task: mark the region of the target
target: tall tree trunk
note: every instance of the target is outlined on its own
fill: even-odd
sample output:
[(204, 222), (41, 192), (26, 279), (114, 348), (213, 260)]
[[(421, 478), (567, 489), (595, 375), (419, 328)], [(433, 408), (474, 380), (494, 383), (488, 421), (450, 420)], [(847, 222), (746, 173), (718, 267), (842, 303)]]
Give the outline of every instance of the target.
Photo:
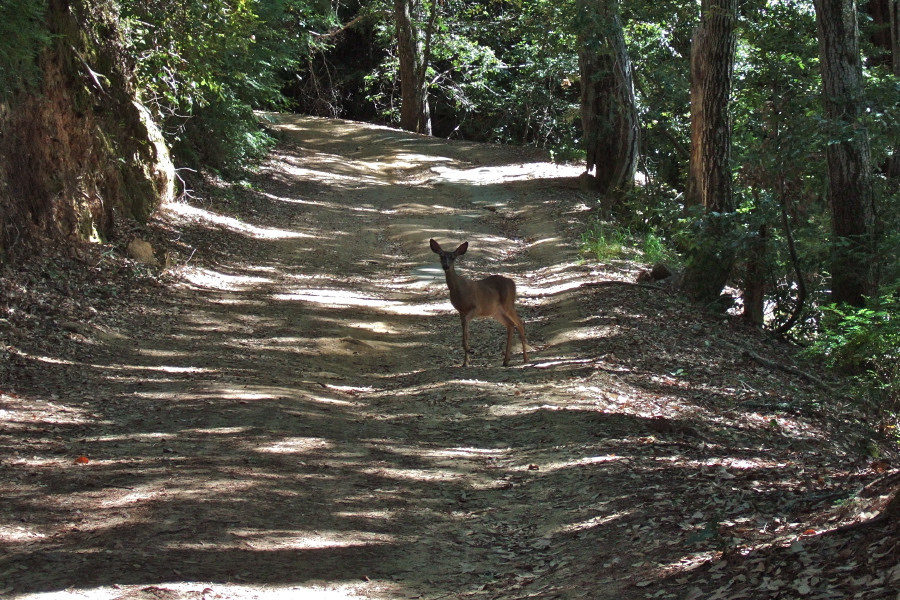
[(900, 77), (900, 0), (891, 0), (889, 8), (890, 24), (892, 51), (892, 71), (895, 76)]
[(699, 302), (710, 303), (718, 297), (730, 274), (734, 261), (734, 253), (728, 241), (732, 231), (729, 218), (721, 216), (734, 211), (730, 158), (732, 127), (728, 111), (731, 97), (736, 38), (737, 0), (702, 0), (700, 25), (695, 29), (691, 52), (691, 152), (685, 200), (686, 206), (703, 206), (706, 215), (699, 242), (690, 250), (682, 286), (687, 295)]
[(737, 0), (703, 0), (700, 24), (695, 31), (691, 51), (691, 153), (685, 201), (688, 206), (703, 206), (707, 211), (728, 212), (734, 210), (730, 159), (732, 126), (729, 110), (732, 88), (736, 36)]
[(872, 44), (881, 50), (880, 55), (874, 59), (879, 64), (885, 64), (889, 66), (892, 73), (900, 77), (900, 21), (900, 0), (869, 0), (865, 8), (872, 20), (875, 30), (872, 36)]
[(627, 51), (618, 8), (618, 0), (580, 0), (579, 7), (585, 22), (579, 45), (579, 60), (581, 80), (581, 117), (586, 144), (588, 172), (595, 171), (595, 186), (605, 197), (616, 197), (633, 186), (639, 151), (639, 128), (630, 60)]
[(854, 306), (864, 306), (865, 297), (874, 293), (876, 285), (876, 257), (874, 237), (875, 217), (869, 139), (862, 120), (862, 72), (858, 36), (856, 0), (815, 0), (822, 72), (824, 113), (828, 124), (828, 139), (833, 141), (826, 146), (829, 181), (828, 193), (832, 219), (832, 299), (836, 302), (845, 302)]
[(416, 26), (415, 19), (421, 8), (421, 0), (394, 0), (394, 11), (400, 69), (401, 91), (401, 129), (431, 135), (431, 125), (427, 99), (426, 74), (430, 36), (430, 32), (433, 25), (436, 6), (432, 10), (432, 18), (426, 30), (426, 39), (423, 39), (420, 29)]

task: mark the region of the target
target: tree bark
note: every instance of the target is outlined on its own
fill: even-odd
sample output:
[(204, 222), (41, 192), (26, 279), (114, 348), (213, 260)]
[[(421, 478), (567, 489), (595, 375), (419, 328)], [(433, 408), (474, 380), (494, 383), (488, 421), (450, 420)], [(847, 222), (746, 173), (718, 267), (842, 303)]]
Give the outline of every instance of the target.
[(579, 42), (579, 61), (581, 80), (581, 117), (586, 146), (588, 172), (594, 171), (594, 186), (606, 197), (616, 199), (633, 186), (639, 153), (639, 127), (634, 92), (631, 63), (627, 51), (618, 8), (618, 0), (581, 0), (579, 7), (585, 19), (585, 29)]
[[(896, 77), (900, 77), (900, 0), (869, 0), (865, 7), (873, 22), (874, 30), (871, 40), (876, 52), (869, 60), (874, 64), (883, 66)], [(880, 167), (881, 172), (889, 177), (900, 179), (900, 152), (895, 148), (893, 152)]]
[(704, 304), (709, 304), (718, 298), (731, 272), (735, 258), (733, 247), (729, 242), (733, 229), (728, 214), (734, 211), (730, 157), (732, 126), (728, 110), (731, 97), (736, 39), (737, 0), (702, 0), (700, 24), (694, 32), (691, 54), (691, 154), (685, 200), (686, 207), (702, 206), (705, 214), (696, 243), (688, 252), (682, 288), (689, 297)]
[(729, 212), (734, 210), (730, 159), (732, 126), (729, 109), (731, 99), (736, 38), (737, 0), (703, 0), (701, 22), (695, 31), (691, 52), (691, 155), (685, 201), (688, 206), (703, 206), (708, 212)]
[(832, 218), (831, 295), (835, 302), (863, 307), (866, 296), (872, 295), (876, 288), (875, 216), (871, 169), (871, 156), (868, 136), (862, 118), (862, 71), (857, 20), (856, 0), (815, 0), (822, 74), (824, 112), (828, 128), (826, 153), (829, 179), (828, 192)]
[[(428, 46), (415, 22), (415, 16), (419, 12), (421, 4), (420, 0), (394, 0), (394, 11), (400, 69), (401, 93), (401, 116), (400, 127), (406, 130), (431, 135), (431, 125), (427, 99), (426, 74), (428, 56), (426, 52)], [(425, 35), (430, 37), (430, 29), (433, 23), (433, 11), (432, 18)]]

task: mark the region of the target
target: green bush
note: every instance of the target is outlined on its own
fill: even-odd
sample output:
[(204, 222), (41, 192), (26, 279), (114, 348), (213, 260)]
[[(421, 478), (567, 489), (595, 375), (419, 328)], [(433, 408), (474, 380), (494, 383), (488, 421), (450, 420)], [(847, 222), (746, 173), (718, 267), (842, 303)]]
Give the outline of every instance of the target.
[(855, 394), (872, 426), (883, 432), (889, 428), (895, 428), (900, 414), (900, 300), (895, 289), (871, 302), (869, 306), (861, 309), (845, 306), (831, 306), (826, 308), (819, 337), (809, 351), (825, 359), (828, 365), (852, 376), (855, 383)]
[(269, 135), (260, 126), (251, 108), (237, 101), (218, 100), (197, 108), (191, 118), (185, 121), (183, 133), (177, 137), (173, 146), (174, 153), (180, 161), (195, 168), (208, 167), (227, 175), (237, 173), (248, 164), (264, 157), (277, 141)]

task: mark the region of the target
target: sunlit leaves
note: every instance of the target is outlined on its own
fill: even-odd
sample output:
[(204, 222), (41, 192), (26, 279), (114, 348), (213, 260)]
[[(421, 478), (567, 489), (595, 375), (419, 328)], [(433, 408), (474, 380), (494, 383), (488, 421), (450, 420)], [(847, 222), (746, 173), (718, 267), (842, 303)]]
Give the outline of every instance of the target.
[[(333, 23), (330, 5), (323, 6), (313, 0), (119, 0), (127, 39), (137, 58), (137, 74), (144, 90), (144, 98), (162, 123), (170, 142), (182, 149), (192, 146), (200, 161), (210, 158), (218, 164), (245, 158), (259, 142), (251, 109), (284, 106), (281, 75), (296, 68), (308, 53), (312, 37), (309, 29)], [(199, 139), (185, 140), (192, 136), (186, 120), (201, 113), (219, 128), (208, 132), (225, 139), (212, 139), (202, 132)], [(231, 148), (237, 152), (231, 157), (218, 155)], [(220, 151), (212, 151), (211, 145), (219, 146)]]

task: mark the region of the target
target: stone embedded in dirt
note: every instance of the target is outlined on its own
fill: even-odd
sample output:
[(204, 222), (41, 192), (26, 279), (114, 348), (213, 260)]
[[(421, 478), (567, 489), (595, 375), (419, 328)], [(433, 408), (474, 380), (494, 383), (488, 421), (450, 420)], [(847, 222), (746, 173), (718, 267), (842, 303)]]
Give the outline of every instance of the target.
[(155, 256), (152, 246), (147, 242), (140, 238), (134, 238), (129, 244), (127, 248), (127, 253), (129, 257), (142, 263), (152, 266), (158, 266), (158, 261)]

